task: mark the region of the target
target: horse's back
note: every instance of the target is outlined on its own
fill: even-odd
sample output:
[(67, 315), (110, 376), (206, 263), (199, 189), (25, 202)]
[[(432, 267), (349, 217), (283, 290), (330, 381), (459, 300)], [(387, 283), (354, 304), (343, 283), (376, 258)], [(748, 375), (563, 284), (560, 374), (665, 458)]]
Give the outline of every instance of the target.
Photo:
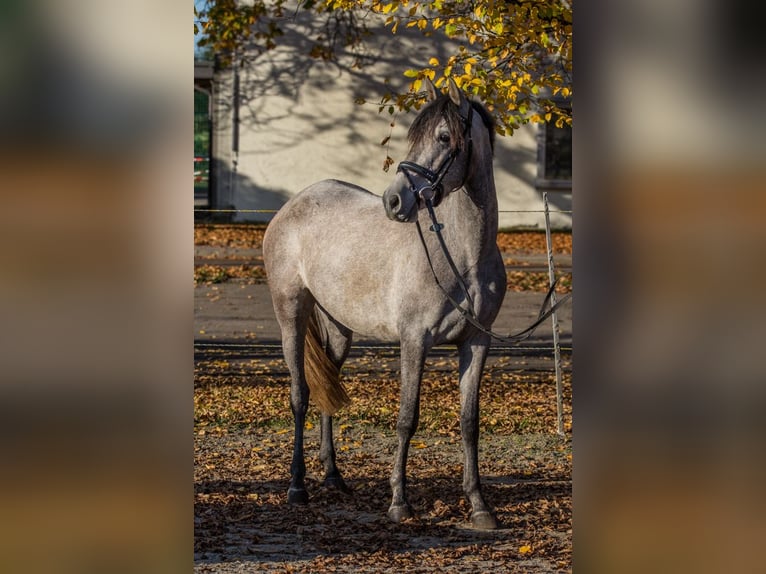
[(304, 219), (319, 216), (326, 212), (349, 207), (360, 203), (369, 205), (374, 202), (377, 207), (380, 203), (381, 199), (362, 187), (339, 180), (327, 179), (312, 184), (290, 199), (279, 211), (273, 221), (279, 225), (283, 225), (282, 220)]
[(286, 202), (272, 220), (266, 230), (263, 242), (264, 260), (267, 272), (271, 275), (277, 272), (277, 268), (297, 264), (302, 252), (307, 244), (312, 244), (328, 229), (334, 229), (353, 213), (353, 217), (364, 217), (364, 213), (382, 212), (381, 199), (362, 187), (349, 183), (332, 179), (327, 179), (312, 184)]

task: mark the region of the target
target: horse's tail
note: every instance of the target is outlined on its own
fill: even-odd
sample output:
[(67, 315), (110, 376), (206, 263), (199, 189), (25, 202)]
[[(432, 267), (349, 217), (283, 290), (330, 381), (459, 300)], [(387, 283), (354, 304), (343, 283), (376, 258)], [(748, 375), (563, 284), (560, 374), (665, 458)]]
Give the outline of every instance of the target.
[(306, 380), (310, 390), (310, 396), (315, 402), (323, 413), (332, 415), (345, 405), (349, 404), (351, 400), (340, 380), (340, 371), (337, 365), (331, 360), (322, 341), (322, 334), (319, 323), (318, 311), (316, 307), (310, 315), (305, 343), (305, 354), (304, 363)]

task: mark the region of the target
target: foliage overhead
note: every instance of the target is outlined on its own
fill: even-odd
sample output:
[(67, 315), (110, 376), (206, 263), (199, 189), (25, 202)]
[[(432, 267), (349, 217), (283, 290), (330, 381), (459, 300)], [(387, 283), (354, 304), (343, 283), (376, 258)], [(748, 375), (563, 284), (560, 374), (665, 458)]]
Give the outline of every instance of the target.
[[(359, 49), (370, 34), (369, 22), (382, 22), (393, 35), (403, 28), (417, 30), (427, 37), (441, 37), (451, 40), (446, 46), (455, 48), (444, 61), (432, 56), (421, 68), (401, 70), (410, 81), (408, 92), (383, 94), (378, 103), (381, 109), (417, 110), (426, 100), (423, 81), (427, 76), (440, 88), (451, 76), (462, 89), (483, 101), (498, 120), (497, 130), (501, 134), (510, 133), (520, 125), (529, 122), (552, 122), (559, 127), (572, 124), (571, 104), (572, 88), (572, 0), (517, 0), (513, 1), (477, 0), (471, 1), (449, 0), (416, 1), (408, 0), (308, 0), (299, 3), (297, 10), (311, 10), (326, 22), (309, 55), (328, 60), (335, 59), (340, 49)], [(235, 0), (209, 0), (201, 10), (195, 9), (195, 33), (199, 30), (206, 36), (200, 44), (211, 46), (226, 61), (234, 51), (245, 45), (256, 53), (273, 48), (282, 31), (279, 25), (291, 16), (285, 12), (285, 0), (254, 0), (251, 4), (241, 5)], [(354, 65), (362, 65), (358, 57)]]

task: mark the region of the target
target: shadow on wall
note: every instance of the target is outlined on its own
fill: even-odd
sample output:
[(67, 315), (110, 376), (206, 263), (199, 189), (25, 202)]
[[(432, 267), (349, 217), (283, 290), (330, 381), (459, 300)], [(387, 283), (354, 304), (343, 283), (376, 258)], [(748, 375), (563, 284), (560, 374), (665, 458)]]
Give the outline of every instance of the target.
[[(245, 63), (239, 70), (239, 112), (240, 172), (245, 173), (264, 189), (285, 188), (294, 193), (314, 181), (330, 177), (346, 180), (380, 193), (384, 188), (380, 182), (390, 177), (381, 169), (388, 152), (399, 162), (406, 151), (406, 130), (414, 114), (397, 114), (389, 150), (380, 143), (388, 135), (393, 117), (384, 112), (379, 114), (377, 104), (358, 105), (354, 103), (359, 97), (376, 103), (388, 91), (406, 90), (409, 80), (401, 74), (405, 68), (423, 66), (434, 53), (434, 46), (423, 42), (418, 31), (393, 35), (383, 29), (369, 40), (367, 52), (362, 59), (366, 65), (362, 68), (353, 68), (354, 58), (346, 53), (335, 62), (325, 62), (308, 56), (321, 25), (317, 18), (301, 12), (296, 19), (287, 26), (279, 47)], [(216, 121), (214, 138), (217, 144), (216, 156), (224, 162), (231, 162), (233, 99), (233, 71), (229, 69), (217, 72)], [(437, 57), (445, 58), (448, 45), (436, 47)]]
[(536, 150), (519, 147), (508, 147), (509, 142), (505, 140), (514, 136), (506, 136), (502, 137), (498, 136), (495, 150), (494, 167), (496, 178), (503, 172), (519, 180), (530, 187), (534, 187), (535, 183), (536, 165)]
[[(453, 48), (449, 41), (439, 43), (423, 39), (419, 32), (404, 28), (395, 36), (381, 27), (369, 41), (362, 59), (367, 66), (355, 69), (352, 55), (343, 55), (334, 63), (308, 57), (322, 23), (310, 14), (302, 12), (287, 26), (278, 48), (252, 59), (239, 69), (239, 165), (235, 179), (231, 175), (232, 107), (233, 70), (223, 70), (217, 74), (215, 145), (218, 169), (213, 202), (218, 208), (277, 210), (290, 197), (309, 184), (328, 177), (349, 181), (380, 194), (394, 173), (383, 172), (382, 165), (388, 153), (397, 163), (403, 159), (407, 149), (406, 132), (416, 113), (379, 114), (377, 104), (358, 105), (353, 102), (360, 97), (375, 102), (388, 91), (406, 91), (409, 80), (402, 75), (404, 69), (422, 67), (433, 56), (444, 62)], [(541, 195), (535, 186), (537, 171), (536, 137), (528, 131), (514, 136), (498, 138), (495, 162), (495, 171), (501, 210), (538, 210), (542, 208)], [(505, 226), (544, 227), (544, 218), (538, 213), (507, 216)], [(551, 191), (548, 198), (552, 210), (571, 210), (571, 197)], [(233, 220), (265, 221), (272, 215), (264, 213), (232, 213)], [(571, 214), (552, 215), (552, 224), (559, 227), (571, 226)], [(389, 122), (395, 120), (388, 148), (379, 144), (389, 133)]]
[(234, 222), (269, 222), (277, 211), (290, 199), (291, 195), (287, 190), (266, 189), (260, 186), (248, 176), (240, 172), (234, 173), (225, 162), (215, 161), (217, 185), (216, 186), (219, 197), (214, 199), (215, 209), (228, 210), (234, 209), (241, 210), (236, 213), (229, 212), (223, 213), (212, 212), (209, 218), (221, 221)]
[[(573, 202), (572, 197), (572, 192), (569, 190), (565, 191), (555, 190), (548, 190), (548, 201), (550, 210), (572, 211)], [(572, 214), (568, 213), (569, 214), (561, 214), (567, 216), (569, 222), (569, 226), (571, 226)]]
[[(424, 40), (419, 32), (403, 28), (394, 37), (386, 26), (367, 23), (374, 34), (366, 40), (364, 52), (357, 58), (362, 66), (356, 66), (352, 55), (343, 52), (338, 59), (331, 62), (313, 58), (308, 55), (315, 43), (314, 38), (326, 31), (320, 20), (310, 13), (301, 10), (289, 25), (283, 25), (284, 34), (277, 49), (265, 52), (245, 62), (240, 71), (240, 115), (241, 129), (263, 128), (286, 117), (293, 117), (296, 107), (301, 101), (304, 90), (308, 85), (326, 95), (332, 95), (352, 101), (361, 97), (375, 101), (391, 90), (406, 91), (409, 80), (402, 75), (405, 69), (424, 65), (433, 56), (445, 61), (451, 52), (446, 48), (456, 43), (446, 39), (439, 44)], [(286, 104), (280, 115), (263, 114), (265, 97), (278, 97)], [(306, 118), (316, 123), (318, 129), (336, 125), (340, 118), (323, 118), (313, 115)], [(233, 100), (227, 97), (218, 103), (226, 113), (231, 113)], [(351, 79), (348, 92), (339, 90), (343, 74)], [(344, 126), (354, 131), (355, 123), (352, 116), (343, 121)], [(362, 132), (353, 132), (367, 141), (371, 135)], [(224, 70), (223, 79), (228, 80), (232, 70)]]
[[(572, 211), (571, 189), (545, 189), (538, 186), (538, 156), (536, 132), (540, 128), (535, 124), (531, 124), (516, 131), (514, 136), (497, 137), (496, 144), (494, 166), (498, 200), (500, 209), (500, 227), (505, 229), (518, 228), (531, 228), (544, 229), (545, 221), (543, 210), (542, 191), (548, 191), (551, 226), (556, 229), (571, 229), (572, 221), (571, 213), (556, 213), (562, 211)], [(509, 213), (517, 209), (522, 213)]]

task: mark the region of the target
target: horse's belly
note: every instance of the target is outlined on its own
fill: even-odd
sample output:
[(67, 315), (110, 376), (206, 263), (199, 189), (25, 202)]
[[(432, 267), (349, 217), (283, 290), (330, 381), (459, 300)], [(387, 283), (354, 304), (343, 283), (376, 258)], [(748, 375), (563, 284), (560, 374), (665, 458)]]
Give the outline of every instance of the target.
[(307, 277), (307, 283), (316, 300), (329, 315), (356, 334), (388, 341), (398, 340), (398, 311), (393, 303), (395, 297), (389, 288), (392, 283), (372, 270), (365, 272), (354, 272), (353, 267)]
[(341, 306), (331, 305), (329, 309), (320, 301), (323, 308), (337, 321), (356, 334), (365, 337), (369, 337), (385, 341), (397, 341), (399, 337), (398, 329), (396, 323), (392, 322), (389, 314), (372, 305), (363, 306), (359, 305)]

